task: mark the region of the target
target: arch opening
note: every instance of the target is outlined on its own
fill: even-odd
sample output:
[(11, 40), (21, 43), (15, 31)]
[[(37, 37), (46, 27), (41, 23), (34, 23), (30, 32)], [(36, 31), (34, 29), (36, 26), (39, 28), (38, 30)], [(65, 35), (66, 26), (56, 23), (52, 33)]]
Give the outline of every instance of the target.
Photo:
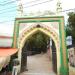
[[(60, 57), (59, 56), (60, 54), (59, 49), (60, 51), (59, 42), (59, 37), (57, 36), (58, 35), (48, 29), (41, 27), (35, 27), (33, 28), (32, 28), (25, 32), (24, 30), (22, 33), (20, 34), (22, 34), (19, 38), (18, 48), (19, 48), (18, 56), (19, 60), (21, 61), (22, 56), (21, 58), (22, 54), (22, 48), (23, 48), (25, 43), (29, 36), (33, 35), (37, 32), (39, 32), (39, 31), (52, 38), (55, 44), (56, 50), (56, 52), (57, 56), (56, 54), (57, 62), (57, 68), (56, 66), (57, 70), (56, 72), (59, 73), (59, 69), (58, 69), (60, 66)], [(22, 63), (20, 61), (20, 64)]]
[[(43, 71), (47, 73), (48, 71), (49, 75), (52, 70), (55, 75), (57, 72), (57, 60), (56, 55), (57, 57), (56, 53), (56, 49), (54, 41), (50, 38), (51, 37), (47, 35), (39, 31), (36, 32), (36, 33), (28, 37), (25, 43), (24, 44), (23, 49), (22, 47), (22, 52), (21, 65), (21, 70), (24, 71), (28, 69), (29, 70), (30, 70), (30, 68), (34, 69), (31, 67), (29, 67), (29, 66), (33, 65), (34, 66), (33, 64), (36, 64), (35, 62), (36, 61), (41, 65), (44, 65), (49, 67), (45, 68), (44, 66), (42, 66), (41, 71), (43, 68)], [(37, 33), (41, 33), (41, 35), (43, 35), (42, 39), (44, 36), (45, 35), (45, 37), (48, 37), (43, 40), (44, 42), (45, 40), (46, 46), (44, 44), (43, 48), (39, 49), (41, 48), (37, 49), (39, 48), (35, 45), (36, 44), (32, 45), (32, 49), (31, 47), (29, 51), (29, 45), (27, 45), (31, 43), (29, 42), (28, 44), (28, 40), (32, 39), (31, 38), (31, 37), (35, 37), (37, 40), (38, 35), (37, 37)], [(36, 60), (34, 61), (30, 59), (31, 54), (35, 59), (36, 57)], [(48, 63), (42, 64), (41, 64), (43, 60), (41, 59), (45, 59), (49, 61), (43, 61)], [(35, 68), (38, 66), (35, 65), (35, 67), (33, 67), (37, 70), (35, 72), (39, 69)], [(28, 68), (27, 68), (27, 64), (30, 64), (32, 65), (28, 65)], [(43, 55), (44, 57), (45, 58), (41, 58)], [(39, 46), (41, 45), (39, 41), (39, 45), (40, 44)], [(37, 43), (35, 39), (34, 39), (36, 43)], [(45, 69), (49, 69), (49, 71), (47, 70)], [(30, 50), (30, 54), (29, 52)], [(34, 72), (33, 70), (32, 72)], [(47, 48), (44, 48), (45, 47)], [(40, 55), (40, 58), (39, 57)]]

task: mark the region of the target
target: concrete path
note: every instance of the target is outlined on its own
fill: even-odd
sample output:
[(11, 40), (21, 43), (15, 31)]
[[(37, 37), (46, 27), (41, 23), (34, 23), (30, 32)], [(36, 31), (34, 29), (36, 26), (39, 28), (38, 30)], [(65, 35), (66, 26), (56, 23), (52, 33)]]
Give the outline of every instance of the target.
[(70, 66), (70, 63), (69, 65), (69, 75), (75, 75), (75, 67)]
[(28, 56), (27, 61), (28, 61), (27, 65), (28, 71), (26, 71), (20, 74), (21, 75), (56, 75), (52, 70), (52, 66), (51, 62), (48, 58), (47, 54), (36, 54), (38, 55)]

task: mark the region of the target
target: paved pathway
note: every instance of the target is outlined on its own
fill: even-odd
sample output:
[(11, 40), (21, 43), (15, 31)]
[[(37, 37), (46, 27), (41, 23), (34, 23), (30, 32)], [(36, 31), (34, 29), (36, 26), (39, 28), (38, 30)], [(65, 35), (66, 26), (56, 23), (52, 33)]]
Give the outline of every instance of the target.
[(28, 66), (28, 71), (26, 71), (20, 74), (21, 75), (57, 75), (55, 74), (54, 74), (52, 70), (52, 66), (51, 62), (48, 58), (47, 54), (39, 54), (32, 56), (28, 56), (27, 60), (28, 58), (27, 62), (28, 61), (27, 65), (28, 63), (27, 68)]
[(71, 67), (69, 64), (69, 75), (75, 75), (75, 67)]

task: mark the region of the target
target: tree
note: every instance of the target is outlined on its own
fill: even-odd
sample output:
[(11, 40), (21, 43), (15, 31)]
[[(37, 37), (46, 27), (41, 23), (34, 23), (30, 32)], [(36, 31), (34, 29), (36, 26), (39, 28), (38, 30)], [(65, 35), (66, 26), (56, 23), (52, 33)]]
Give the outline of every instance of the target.
[(67, 15), (69, 16), (68, 21), (68, 28), (71, 32), (72, 37), (75, 38), (75, 12), (71, 12)]
[(38, 32), (34, 34), (35, 35), (29, 36), (31, 37), (27, 40), (28, 48), (31, 48), (27, 50), (33, 50), (34, 52), (34, 50), (38, 51), (42, 52), (40, 51), (46, 52), (47, 46), (47, 42), (49, 39), (49, 37), (41, 32)]
[(68, 21), (68, 26), (67, 26), (70, 31), (68, 32), (70, 33), (72, 37), (72, 42), (74, 46), (75, 44), (75, 12), (71, 12), (67, 15), (69, 16)]
[(41, 32), (38, 32), (38, 33), (34, 35), (36, 39), (35, 40), (35, 47), (38, 49), (40, 49), (40, 51), (46, 52), (47, 48), (47, 42), (49, 39), (49, 37)]
[(69, 36), (71, 36), (71, 30), (69, 26), (67, 26), (69, 25), (65, 26), (66, 33), (66, 37)]

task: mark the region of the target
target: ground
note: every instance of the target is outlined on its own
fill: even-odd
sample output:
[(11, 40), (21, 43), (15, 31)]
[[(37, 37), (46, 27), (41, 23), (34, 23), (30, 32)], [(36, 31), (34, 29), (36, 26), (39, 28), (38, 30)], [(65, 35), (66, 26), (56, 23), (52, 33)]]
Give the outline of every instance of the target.
[(75, 75), (75, 68), (70, 66), (69, 64), (69, 75)]
[[(28, 64), (27, 65), (28, 71), (26, 71), (20, 74), (21, 75), (56, 75), (52, 70), (52, 65), (51, 60), (48, 59), (48, 55), (46, 54), (36, 54), (38, 55), (28, 56)], [(69, 75), (75, 75), (75, 68), (70, 66), (69, 64)], [(6, 73), (5, 71), (4, 73), (0, 73), (0, 75), (11, 75), (11, 73), (7, 74)]]
[(28, 71), (26, 71), (20, 74), (21, 75), (56, 75), (52, 70), (52, 66), (51, 62), (48, 57), (47, 54), (39, 54), (32, 56), (28, 56), (28, 66), (27, 64)]

